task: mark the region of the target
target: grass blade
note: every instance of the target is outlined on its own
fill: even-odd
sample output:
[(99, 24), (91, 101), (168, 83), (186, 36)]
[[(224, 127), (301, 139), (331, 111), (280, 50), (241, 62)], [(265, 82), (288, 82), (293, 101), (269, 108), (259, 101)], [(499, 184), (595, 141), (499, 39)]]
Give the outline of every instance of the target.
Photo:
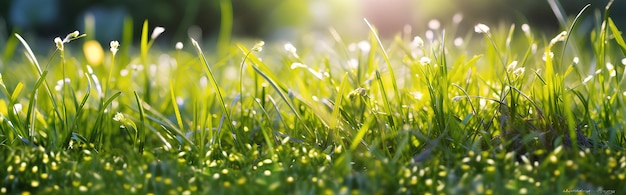
[[(136, 139), (138, 138), (139, 144), (138, 149), (139, 153), (143, 153), (144, 149), (144, 145), (146, 141), (146, 135), (145, 131), (146, 125), (145, 120), (145, 116), (142, 102), (139, 96), (136, 91), (134, 91), (134, 95), (139, 112), (140, 118), (140, 124), (136, 130), (138, 131), (138, 136)], [(132, 143), (135, 144), (137, 143)]]
[[(402, 96), (400, 96), (399, 90), (397, 86), (397, 81), (394, 73), (393, 68), (389, 59), (389, 57), (382, 43), (373, 26), (365, 19), (364, 19), (369, 28), (371, 33), (373, 34), (375, 39), (376, 39), (381, 50), (389, 71), (390, 75), (395, 97), (399, 99), (398, 104), (398, 111), (402, 114), (400, 115), (404, 116), (402, 106), (403, 105)], [(377, 78), (378, 76), (379, 72), (378, 74), (377, 72)], [(382, 83), (381, 86), (382, 88)], [(393, 113), (388, 113), (391, 114)]]
[[(220, 88), (215, 77), (211, 68), (206, 60), (206, 59), (197, 41), (195, 41), (192, 37), (191, 41), (197, 52), (198, 57), (200, 58), (201, 62), (204, 66), (204, 69), (208, 77), (211, 84), (216, 92), (219, 102), (223, 112), (226, 117), (228, 125), (231, 131), (235, 132), (235, 128), (232, 122), (232, 120), (229, 112), (227, 108)], [(233, 141), (237, 142), (236, 140)]]

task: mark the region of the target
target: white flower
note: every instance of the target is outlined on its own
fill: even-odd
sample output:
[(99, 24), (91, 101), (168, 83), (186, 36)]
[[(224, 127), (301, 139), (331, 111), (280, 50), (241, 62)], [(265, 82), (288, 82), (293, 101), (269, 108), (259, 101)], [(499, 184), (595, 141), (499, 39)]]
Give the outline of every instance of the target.
[(178, 50), (182, 50), (183, 48), (183, 43), (181, 42), (177, 42), (175, 46), (176, 49)]
[(516, 61), (512, 61), (507, 67), (507, 71), (509, 72), (514, 70), (514, 68), (515, 70), (518, 62)]
[(291, 69), (302, 68), (308, 68), (308, 66), (301, 63), (295, 62), (297, 63), (293, 63), (291, 66)]
[(257, 52), (261, 52), (262, 51), (262, 47), (263, 47), (265, 43), (264, 41), (260, 41), (258, 42), (253, 46), (252, 50)]
[(114, 56), (117, 53), (119, 45), (119, 42), (117, 41), (111, 41), (110, 44), (110, 50), (113, 54)]
[(584, 79), (582, 83), (585, 84), (590, 81), (593, 77), (593, 75), (590, 75), (588, 76)]
[(490, 28), (487, 25), (480, 23), (476, 25), (475, 26), (474, 28), (475, 32), (480, 33), (489, 33)]
[(288, 52), (293, 56), (296, 58), (300, 58), (299, 57), (297, 53), (297, 49), (293, 46), (294, 45), (290, 43), (287, 43), (284, 45), (284, 49)]
[(557, 42), (564, 41), (567, 36), (567, 31), (562, 31), (562, 32), (553, 38), (550, 42), (550, 46), (551, 46), (557, 43)]
[[(550, 59), (553, 59), (554, 55), (554, 53), (553, 52), (549, 52)], [(542, 60), (545, 61), (547, 60), (545, 53), (544, 54), (542, 57)]]
[(71, 33), (69, 34), (68, 34), (66, 38), (69, 37), (71, 38), (69, 39), (73, 38), (77, 38), (80, 34), (80, 32), (79, 31), (75, 31)]
[(411, 46), (415, 48), (422, 48), (424, 46), (424, 42), (422, 38), (419, 36), (415, 36), (412, 42), (411, 41)]
[(56, 37), (54, 40), (54, 41), (56, 45), (57, 49), (63, 51), (64, 49), (64, 43), (61, 39), (60, 37)]
[(621, 61), (622, 65), (626, 65), (626, 58), (623, 58)]
[(122, 113), (118, 112), (117, 112), (114, 117), (113, 120), (120, 122), (122, 122), (125, 118), (125, 117)]
[(573, 60), (573, 62), (574, 64), (578, 64), (580, 60), (579, 59), (578, 57), (574, 57)]
[(513, 73), (514, 75), (518, 76), (522, 75), (525, 71), (525, 67), (521, 67), (516, 69), (515, 70)]
[(17, 103), (15, 104), (14, 105), (14, 111), (18, 113), (21, 113), (22, 111), (22, 109), (23, 107), (21, 103)]
[(420, 63), (423, 65), (426, 65), (431, 63), (431, 59), (427, 57), (423, 57), (420, 59)]
[(530, 30), (530, 26), (527, 24), (522, 24), (521, 27), (522, 31), (524, 32), (526, 36), (530, 36), (531, 31)]
[(165, 28), (158, 26), (156, 27), (155, 27), (151, 35), (151, 39), (155, 39), (161, 34), (165, 31)]

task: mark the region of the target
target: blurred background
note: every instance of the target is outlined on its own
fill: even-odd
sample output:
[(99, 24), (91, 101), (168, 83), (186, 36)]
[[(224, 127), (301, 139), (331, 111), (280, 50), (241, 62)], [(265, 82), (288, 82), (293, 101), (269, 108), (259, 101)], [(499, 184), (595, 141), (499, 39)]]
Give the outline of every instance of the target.
[[(559, 24), (547, 0), (440, 0), (434, 1), (418, 0), (232, 0), (232, 5), (234, 20), (233, 33), (234, 37), (245, 37), (272, 40), (291, 39), (303, 32), (317, 32), (326, 33), (330, 25), (343, 35), (360, 36), (368, 31), (362, 18), (366, 18), (378, 28), (383, 36), (390, 36), (400, 32), (406, 24), (413, 26), (414, 33), (426, 28), (432, 19), (439, 20), (441, 26), (451, 25), (455, 15), (462, 20), (460, 29), (471, 30), (473, 25), (479, 22), (494, 25), (513, 22), (526, 22), (536, 29), (551, 31), (559, 31)], [(124, 18), (132, 18), (134, 22), (134, 36), (139, 36), (142, 21), (148, 19), (151, 27), (162, 26), (166, 28), (165, 39), (171, 41), (184, 40), (191, 34), (201, 35), (210, 39), (218, 34), (220, 25), (220, 0), (38, 0), (1, 0), (0, 5), (0, 45), (13, 32), (18, 32), (27, 36), (49, 39), (58, 36), (63, 36), (77, 29), (84, 33), (85, 18), (92, 17), (95, 22), (95, 38), (103, 43), (113, 40), (117, 40), (121, 37)], [(565, 12), (572, 17), (586, 4), (591, 3), (593, 8), (587, 13), (588, 21), (594, 21), (594, 10), (602, 10), (609, 0), (555, 0), (560, 2)], [(626, 1), (618, 0), (612, 6), (612, 16), (621, 29), (626, 29)]]

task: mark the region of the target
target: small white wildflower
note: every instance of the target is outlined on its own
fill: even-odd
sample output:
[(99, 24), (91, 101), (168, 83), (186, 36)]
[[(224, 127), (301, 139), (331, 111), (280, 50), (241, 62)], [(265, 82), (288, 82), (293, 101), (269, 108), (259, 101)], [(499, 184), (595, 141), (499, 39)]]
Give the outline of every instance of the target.
[(593, 77), (593, 75), (591, 75), (587, 76), (583, 81), (583, 84), (585, 84), (590, 81)]
[(183, 43), (182, 42), (178, 42), (175, 44), (175, 48), (178, 50), (182, 50), (183, 48)]
[(511, 72), (517, 68), (516, 65), (517, 67), (518, 62), (516, 61), (512, 61), (507, 67), (507, 72)]
[(260, 41), (258, 42), (253, 46), (252, 50), (257, 52), (261, 52), (263, 47), (265, 43), (264, 41)]
[(15, 104), (14, 105), (14, 111), (17, 113), (21, 113), (22, 111), (23, 106), (22, 105), (21, 103), (17, 103)]
[(424, 42), (422, 38), (419, 36), (415, 36), (413, 40), (410, 45), (415, 48), (422, 48), (424, 46)]
[(297, 49), (293, 46), (294, 45), (290, 43), (287, 43), (284, 45), (284, 49), (288, 52), (293, 56), (296, 58), (300, 58), (299, 57), (297, 53)]
[(574, 57), (573, 59), (573, 63), (576, 64), (580, 63), (579, 62), (579, 58), (578, 57)]
[(296, 63), (292, 63), (291, 68), (291, 69), (302, 68), (308, 68), (308, 66), (301, 63), (295, 62)]
[(626, 58), (623, 58), (621, 61), (622, 65), (626, 65)]
[(420, 63), (423, 65), (426, 65), (431, 63), (431, 59), (427, 57), (423, 56), (425, 57), (423, 57), (420, 59)]
[(155, 39), (162, 34), (165, 30), (165, 28), (158, 26), (156, 27), (155, 27), (151, 35), (151, 39)]
[(610, 77), (615, 77), (616, 75), (616, 71), (614, 65), (611, 64), (613, 63), (607, 62), (606, 65), (606, 67), (610, 74)]
[(490, 28), (487, 25), (480, 23), (476, 25), (475, 26), (474, 28), (475, 32), (480, 33), (489, 33)]
[(56, 37), (54, 40), (54, 41), (56, 45), (57, 49), (63, 51), (64, 49), (64, 44), (60, 37)]
[(86, 36), (87, 35), (83, 34), (81, 35), (79, 31), (75, 31), (71, 33), (70, 33), (67, 35), (66, 36), (62, 41), (64, 43), (68, 43), (73, 40)]
[(80, 34), (80, 32), (79, 31), (75, 31), (71, 33), (66, 36), (66, 39), (71, 40), (69, 39), (77, 38)]
[(430, 29), (437, 30), (439, 29), (441, 25), (439, 21), (435, 19), (433, 19), (428, 22), (428, 26)]
[[(554, 55), (554, 53), (553, 52), (549, 52), (550, 59), (553, 59)], [(544, 54), (542, 57), (542, 60), (545, 61), (547, 60), (545, 53)]]
[(66, 79), (58, 80), (56, 85), (55, 88), (56, 91), (61, 91), (63, 86), (65, 85), (63, 84), (68, 84), (70, 83), (70, 79), (68, 78), (64, 78)]
[(110, 50), (114, 56), (117, 53), (119, 45), (119, 42), (117, 41), (111, 41), (110, 44)]
[(115, 121), (122, 122), (125, 118), (125, 117), (122, 113), (118, 112), (117, 112), (114, 117), (113, 120)]
[(553, 38), (550, 42), (550, 46), (551, 46), (557, 43), (557, 42), (564, 41), (567, 36), (567, 31), (562, 31), (562, 32)]
[(525, 67), (521, 67), (516, 69), (515, 70), (513, 73), (514, 75), (518, 76), (522, 75), (525, 71)]
[(463, 20), (463, 15), (461, 13), (457, 13), (455, 14), (454, 14), (452, 19), (453, 21), (453, 23), (458, 24)]
[(531, 35), (530, 26), (527, 24), (522, 24), (521, 27), (522, 30), (526, 36), (530, 36)]

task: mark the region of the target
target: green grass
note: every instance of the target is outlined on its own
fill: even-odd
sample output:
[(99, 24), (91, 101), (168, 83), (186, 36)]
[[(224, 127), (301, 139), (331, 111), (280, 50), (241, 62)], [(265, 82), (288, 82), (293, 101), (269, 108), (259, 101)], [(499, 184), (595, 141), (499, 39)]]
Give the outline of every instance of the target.
[[(345, 43), (340, 33), (331, 30), (327, 40), (297, 40), (296, 44), (272, 43), (254, 45), (247, 41), (232, 44), (228, 35), (220, 35), (219, 54), (204, 53), (201, 44), (191, 39), (183, 49), (151, 48), (156, 37), (149, 38), (147, 20), (144, 24), (139, 52), (132, 50), (130, 36), (126, 36), (117, 55), (107, 51), (101, 65), (87, 66), (85, 57), (102, 51), (82, 52), (80, 35), (71, 35), (50, 55), (36, 55), (18, 34), (6, 41), (0, 86), (0, 194), (38, 193), (53, 194), (81, 193), (162, 194), (284, 194), (552, 194), (580, 190), (595, 193), (625, 193), (626, 157), (623, 150), (626, 145), (625, 66), (626, 45), (620, 31), (610, 19), (608, 5), (604, 16), (590, 34), (577, 33), (577, 20), (588, 15), (584, 10), (563, 27), (563, 35), (544, 34), (525, 25), (498, 26), (480, 33), (432, 29), (436, 38), (427, 40), (402, 34), (390, 40), (380, 40), (373, 25), (366, 40), (352, 44)], [(132, 26), (125, 25), (125, 35), (132, 34)]]

